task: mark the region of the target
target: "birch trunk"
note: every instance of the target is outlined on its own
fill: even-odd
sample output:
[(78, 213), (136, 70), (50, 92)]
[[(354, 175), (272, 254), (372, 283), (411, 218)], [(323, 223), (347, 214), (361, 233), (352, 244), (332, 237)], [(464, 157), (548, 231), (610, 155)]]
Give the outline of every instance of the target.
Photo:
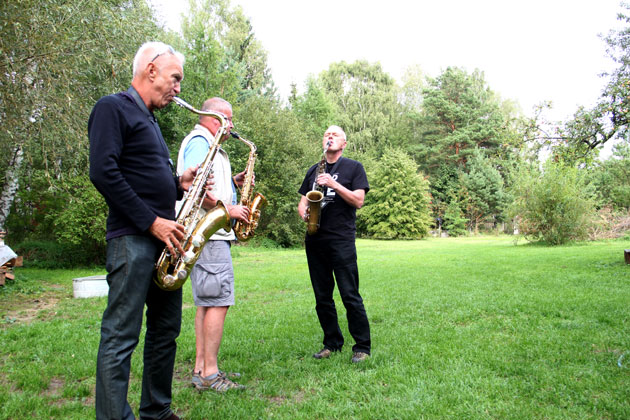
[(6, 174), (1, 196), (0, 197), (0, 231), (5, 231), (4, 226), (19, 187), (19, 172), (23, 159), (23, 153), (22, 146), (18, 144), (14, 149), (11, 158)]

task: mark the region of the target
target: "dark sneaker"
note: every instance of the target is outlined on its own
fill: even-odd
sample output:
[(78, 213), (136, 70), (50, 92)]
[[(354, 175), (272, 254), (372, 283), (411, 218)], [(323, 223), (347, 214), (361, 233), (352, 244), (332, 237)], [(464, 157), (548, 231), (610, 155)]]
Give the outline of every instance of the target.
[(313, 355), (314, 358), (319, 359), (324, 359), (330, 357), (330, 356), (332, 353), (332, 351), (328, 349), (324, 348), (323, 349)]
[(232, 381), (220, 373), (219, 372), (211, 376), (205, 377), (201, 377), (201, 388), (197, 389), (205, 390), (209, 389), (213, 390), (217, 392), (225, 392), (231, 389), (245, 389), (246, 387), (237, 383)]
[(370, 357), (370, 355), (366, 353), (362, 352), (354, 352), (353, 357), (352, 355), (351, 362), (354, 363), (358, 363), (364, 361)]

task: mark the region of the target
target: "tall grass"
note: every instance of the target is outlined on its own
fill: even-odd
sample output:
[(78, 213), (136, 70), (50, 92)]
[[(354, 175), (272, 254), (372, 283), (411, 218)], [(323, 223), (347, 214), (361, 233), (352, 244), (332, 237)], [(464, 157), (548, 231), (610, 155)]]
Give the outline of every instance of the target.
[[(352, 339), (346, 330), (345, 311), (337, 294), (338, 310), (347, 345), (342, 352), (326, 360), (315, 360), (310, 356), (321, 348), (322, 334), (317, 319), (303, 250), (273, 250), (233, 247), (238, 302), (228, 313), (220, 357), (222, 370), (240, 372), (247, 390), (220, 395), (212, 392), (199, 393), (188, 385), (194, 358), (194, 308), (189, 284), (185, 285), (183, 327), (178, 343), (173, 409), (186, 419), (234, 418), (331, 419), (630, 419), (630, 267), (623, 262), (624, 241), (597, 242), (551, 248), (525, 244), (515, 245), (510, 238), (485, 237), (407, 241), (357, 241), (362, 293), (371, 324), (373, 347), (372, 358), (358, 366), (350, 363)], [(72, 278), (99, 272), (87, 271), (20, 269), (14, 284), (0, 291), (0, 419), (47, 418), (82, 419), (93, 418), (94, 373), (100, 321), (106, 299), (72, 299)], [(142, 368), (140, 345), (134, 354), (129, 400), (137, 411)]]

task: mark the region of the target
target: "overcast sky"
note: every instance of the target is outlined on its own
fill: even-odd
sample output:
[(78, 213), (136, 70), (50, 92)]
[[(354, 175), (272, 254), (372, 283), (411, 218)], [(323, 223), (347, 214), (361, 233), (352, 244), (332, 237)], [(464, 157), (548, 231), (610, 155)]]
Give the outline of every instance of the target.
[[(517, 101), (525, 113), (530, 115), (533, 106), (547, 100), (553, 101), (554, 110), (546, 115), (553, 120), (564, 120), (571, 116), (579, 105), (591, 106), (600, 94), (604, 81), (599, 74), (615, 67), (605, 54), (606, 45), (598, 35), (620, 26), (615, 16), (622, 10), (618, 0), (414, 0), (322, 0), (305, 2), (297, 0), (232, 0), (232, 5), (241, 5), (246, 16), (250, 17), (254, 32), (269, 54), (269, 65), (280, 94), (286, 98), (291, 83), (297, 83), (299, 93), (303, 92), (304, 82), (309, 74), (317, 75), (332, 63), (343, 60), (350, 62), (360, 59), (381, 63), (384, 70), (398, 81), (408, 66), (418, 64), (429, 76), (438, 76), (447, 66), (459, 66), (470, 72), (478, 68), (484, 72), (489, 87), (504, 98)], [(177, 29), (182, 1), (153, 0), (158, 12), (166, 18), (170, 27)]]

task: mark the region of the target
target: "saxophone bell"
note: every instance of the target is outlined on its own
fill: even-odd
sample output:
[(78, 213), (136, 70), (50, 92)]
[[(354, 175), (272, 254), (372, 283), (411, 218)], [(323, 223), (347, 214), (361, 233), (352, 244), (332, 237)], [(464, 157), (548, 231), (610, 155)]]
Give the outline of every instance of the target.
[(321, 161), (319, 162), (314, 184), (313, 189), (306, 194), (308, 204), (306, 212), (307, 214), (307, 233), (311, 235), (315, 234), (318, 230), (320, 226), (321, 214), (321, 206), (324, 196), (323, 187), (316, 183), (317, 177), (325, 173), (326, 157), (326, 153), (330, 147), (331, 141), (329, 140), (326, 144), (323, 152)]

